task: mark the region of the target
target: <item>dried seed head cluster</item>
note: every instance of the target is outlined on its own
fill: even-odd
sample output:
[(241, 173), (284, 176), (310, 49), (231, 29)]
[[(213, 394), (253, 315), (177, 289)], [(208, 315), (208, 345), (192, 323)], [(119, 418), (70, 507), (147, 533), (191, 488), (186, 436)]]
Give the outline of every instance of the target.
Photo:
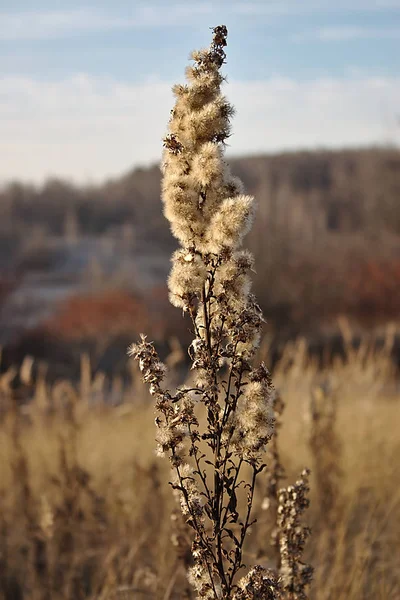
[(312, 579), (313, 568), (301, 561), (306, 540), (310, 534), (310, 529), (301, 525), (301, 515), (309, 505), (309, 501), (307, 495), (309, 491), (308, 483), (309, 471), (304, 469), (300, 478), (294, 485), (280, 490), (278, 494), (278, 522), (281, 565), (280, 573), (282, 580), (282, 588), (292, 600), (307, 600), (305, 589)]
[(201, 520), (204, 518), (204, 498), (198, 488), (196, 478), (192, 469), (188, 464), (184, 464), (174, 477), (173, 485), (181, 504), (182, 513), (189, 517), (195, 517)]
[(258, 565), (249, 571), (247, 575), (239, 581), (238, 589), (234, 595), (234, 600), (277, 600), (281, 598), (279, 585), (273, 572), (267, 570)]
[(219, 265), (229, 265), (233, 279), (238, 268), (235, 253), (250, 227), (254, 210), (254, 198), (244, 195), (241, 182), (233, 176), (223, 158), (224, 143), (230, 132), (230, 119), (234, 112), (233, 108), (222, 94), (220, 88), (223, 78), (219, 69), (224, 62), (227, 31), (223, 26), (215, 28), (211, 48), (191, 53), (195, 64), (187, 68), (188, 85), (178, 85), (173, 88), (176, 100), (169, 124), (169, 132), (164, 139), (163, 172), (162, 194), (165, 214), (171, 224), (172, 230), (184, 249), (173, 256), (173, 267), (169, 282), (172, 303), (187, 310), (195, 297), (200, 298), (202, 286), (207, 282), (207, 272), (219, 258)]
[[(233, 176), (223, 158), (225, 142), (230, 134), (230, 119), (235, 111), (221, 92), (222, 77), (220, 69), (224, 62), (227, 33), (225, 25), (213, 28), (213, 38), (210, 48), (192, 53), (193, 64), (186, 69), (187, 85), (174, 85), (175, 105), (171, 113), (168, 133), (164, 139), (162, 195), (165, 214), (181, 247), (174, 253), (168, 283), (171, 303), (190, 316), (194, 338), (188, 350), (192, 363), (192, 387), (183, 387), (172, 393), (162, 387), (165, 370), (152, 344), (143, 335), (140, 344), (130, 346), (129, 354), (139, 361), (139, 366), (156, 402), (158, 453), (169, 457), (173, 469), (172, 486), (177, 496), (186, 522), (193, 530), (192, 554), (194, 563), (189, 572), (189, 578), (200, 598), (231, 599), (236, 589), (236, 598), (274, 598), (275, 583), (259, 567), (254, 568), (237, 589), (237, 573), (243, 566), (243, 548), (247, 533), (252, 524), (251, 513), (257, 477), (265, 467), (262, 461), (265, 448), (273, 433), (274, 422), (273, 403), (274, 394), (270, 376), (264, 364), (254, 369), (250, 363), (258, 347), (263, 319), (261, 310), (251, 292), (250, 272), (253, 268), (253, 256), (240, 246), (251, 225), (254, 211), (254, 199), (244, 194), (241, 182)], [(207, 417), (205, 427), (199, 427), (198, 409)], [(243, 465), (249, 465), (251, 480), (244, 480)]]
[(285, 470), (281, 462), (281, 460), (278, 445), (279, 431), (282, 425), (282, 415), (285, 405), (279, 393), (274, 390), (273, 403), (273, 408), (275, 424), (274, 427), (274, 434), (268, 447), (267, 456), (268, 470), (267, 472), (265, 496), (262, 503), (263, 510), (267, 510), (271, 507), (271, 503), (276, 504), (278, 496), (279, 482), (285, 478)]
[(250, 374), (250, 380), (245, 390), (242, 404), (238, 410), (236, 417), (237, 422), (235, 436), (233, 440), (234, 447), (237, 452), (251, 462), (257, 462), (261, 457), (266, 445), (271, 438), (274, 430), (273, 390), (269, 373), (263, 363), (261, 366)]
[(197, 562), (194, 566), (190, 567), (188, 571), (188, 578), (189, 582), (198, 593), (198, 597), (206, 599), (215, 599), (221, 597), (221, 589), (220, 584), (214, 583), (211, 575), (201, 562)]

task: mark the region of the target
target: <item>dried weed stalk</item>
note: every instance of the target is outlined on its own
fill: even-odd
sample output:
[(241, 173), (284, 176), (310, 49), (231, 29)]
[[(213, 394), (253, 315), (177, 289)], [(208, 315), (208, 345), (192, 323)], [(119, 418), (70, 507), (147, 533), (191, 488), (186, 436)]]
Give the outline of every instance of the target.
[(341, 495), (340, 491), (341, 485), (342, 471), (340, 466), (341, 460), (341, 446), (336, 428), (337, 414), (337, 394), (326, 381), (312, 389), (310, 398), (309, 411), (310, 428), (309, 445), (313, 459), (313, 470), (319, 499), (319, 511), (326, 524), (333, 528), (338, 515), (336, 513), (340, 508), (338, 504)]
[[(281, 460), (278, 443), (279, 439), (279, 431), (282, 425), (282, 415), (285, 405), (279, 393), (275, 393), (273, 401), (274, 419), (275, 419), (274, 432), (270, 442), (267, 447), (266, 460), (268, 467), (265, 472), (264, 493), (264, 497), (262, 501), (261, 507), (268, 517), (270, 545), (273, 547), (276, 560), (279, 566), (280, 562), (279, 541), (278, 516), (278, 498), (280, 487), (280, 482), (286, 477), (284, 467)], [(261, 549), (261, 556), (265, 551), (265, 546)]]
[[(243, 556), (245, 540), (253, 523), (252, 510), (256, 480), (265, 467), (262, 457), (274, 431), (273, 389), (269, 372), (263, 363), (256, 368), (250, 363), (259, 345), (263, 315), (251, 291), (250, 272), (253, 268), (253, 256), (241, 247), (243, 238), (250, 228), (254, 212), (254, 198), (244, 194), (241, 182), (233, 176), (223, 158), (225, 143), (230, 134), (230, 119), (235, 111), (219, 89), (223, 80), (220, 70), (225, 61), (226, 26), (213, 28), (213, 38), (210, 48), (192, 53), (193, 65), (186, 69), (188, 85), (174, 85), (175, 102), (164, 143), (162, 195), (165, 215), (182, 247), (172, 256), (172, 268), (168, 282), (171, 302), (190, 316), (194, 338), (188, 352), (192, 361), (193, 382), (172, 393), (162, 386), (166, 368), (160, 361), (154, 347), (143, 334), (140, 343), (131, 345), (129, 352), (137, 361), (156, 403), (158, 453), (169, 457), (173, 471), (172, 487), (180, 501), (182, 513), (194, 533), (192, 552), (194, 564), (189, 570), (189, 579), (200, 598), (244, 599), (278, 598), (277, 578), (258, 565), (238, 582), (237, 574), (244, 567)], [(198, 424), (202, 408), (207, 416), (204, 428)], [(289, 544), (285, 556), (292, 551)]]
[(306, 540), (310, 534), (310, 529), (301, 525), (301, 514), (309, 505), (308, 494), (309, 490), (308, 483), (309, 471), (304, 469), (300, 478), (294, 485), (280, 490), (278, 496), (279, 501), (278, 512), (278, 520), (280, 555), (281, 562), (280, 566), (281, 584), (284, 594), (284, 598), (288, 600), (307, 600), (306, 587), (311, 582), (313, 570), (310, 566), (301, 561)]

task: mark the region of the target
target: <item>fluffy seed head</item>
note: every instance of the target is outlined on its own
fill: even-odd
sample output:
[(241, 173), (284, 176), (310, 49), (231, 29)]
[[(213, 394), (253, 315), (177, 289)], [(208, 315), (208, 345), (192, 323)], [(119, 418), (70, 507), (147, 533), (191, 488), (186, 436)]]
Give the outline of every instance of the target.
[(241, 195), (233, 198), (228, 198), (223, 201), (217, 211), (212, 218), (207, 234), (208, 247), (210, 251), (216, 254), (227, 248), (232, 249), (236, 248), (240, 245), (245, 234), (249, 231), (252, 224), (254, 212), (254, 198), (250, 196)]

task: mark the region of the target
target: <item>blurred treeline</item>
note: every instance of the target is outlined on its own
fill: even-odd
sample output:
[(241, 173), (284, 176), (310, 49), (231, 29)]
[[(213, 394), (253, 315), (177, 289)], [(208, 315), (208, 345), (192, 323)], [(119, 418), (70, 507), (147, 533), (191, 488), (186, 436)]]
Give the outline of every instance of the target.
[[(137, 168), (123, 176), (100, 185), (77, 186), (54, 178), (40, 187), (14, 182), (0, 188), (0, 344), (10, 349), (11, 360), (28, 352), (41, 353), (45, 359), (64, 343), (89, 343), (89, 350), (100, 347), (99, 354), (116, 339), (125, 338), (145, 329), (156, 339), (167, 340), (176, 332), (182, 339), (188, 336), (188, 324), (168, 304), (165, 279), (169, 268), (169, 257), (176, 245), (162, 212), (160, 197), (160, 172), (158, 166)], [(392, 148), (373, 148), (364, 150), (320, 151), (249, 157), (229, 160), (233, 171), (243, 180), (247, 193), (255, 195), (258, 201), (257, 218), (246, 242), (255, 254), (257, 272), (254, 276), (255, 291), (268, 321), (266, 331), (277, 345), (299, 335), (306, 335), (311, 343), (323, 345), (334, 338), (338, 316), (345, 314), (360, 331), (377, 331), (389, 321), (396, 321), (400, 313), (400, 151)]]

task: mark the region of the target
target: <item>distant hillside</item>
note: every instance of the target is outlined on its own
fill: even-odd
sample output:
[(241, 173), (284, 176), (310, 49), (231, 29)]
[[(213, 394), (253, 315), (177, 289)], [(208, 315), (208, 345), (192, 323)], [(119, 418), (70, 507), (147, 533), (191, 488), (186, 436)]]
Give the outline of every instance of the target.
[[(312, 237), (323, 231), (354, 232), (360, 231), (377, 232), (386, 231), (400, 236), (400, 151), (395, 149), (371, 149), (364, 150), (322, 151), (289, 153), (232, 159), (230, 163), (234, 172), (242, 178), (248, 192), (256, 195), (260, 206), (259, 216), (268, 219), (269, 227), (277, 227), (284, 223)], [(167, 225), (161, 214), (160, 195), (160, 172), (158, 166), (147, 168), (136, 168), (127, 174), (98, 186), (80, 187), (53, 178), (39, 188), (15, 182), (0, 190), (0, 229), (2, 244), (7, 237), (13, 238), (26, 227), (63, 234), (75, 220), (81, 234), (103, 234), (118, 227), (131, 225), (136, 232), (143, 235), (151, 231), (161, 243), (171, 243)]]
[[(283, 340), (303, 333), (311, 338), (330, 334), (339, 314), (345, 314), (361, 328), (377, 327), (400, 316), (398, 293), (400, 286), (400, 150), (372, 148), (365, 150), (302, 152), (240, 158), (229, 161), (233, 170), (243, 181), (248, 193), (255, 195), (258, 201), (257, 219), (247, 242), (256, 255), (257, 273), (254, 277), (255, 290), (268, 320), (267, 331)], [(160, 172), (158, 166), (137, 168), (122, 176), (98, 186), (78, 187), (67, 182), (53, 179), (39, 188), (15, 182), (0, 190), (0, 302), (0, 324), (8, 337), (15, 327), (33, 326), (56, 310), (55, 298), (60, 302), (70, 296), (114, 289), (133, 291), (144, 299), (155, 290), (164, 290), (170, 255), (176, 245), (162, 212), (160, 197)], [(162, 314), (170, 314), (163, 303)], [(165, 290), (160, 297), (166, 299)]]

